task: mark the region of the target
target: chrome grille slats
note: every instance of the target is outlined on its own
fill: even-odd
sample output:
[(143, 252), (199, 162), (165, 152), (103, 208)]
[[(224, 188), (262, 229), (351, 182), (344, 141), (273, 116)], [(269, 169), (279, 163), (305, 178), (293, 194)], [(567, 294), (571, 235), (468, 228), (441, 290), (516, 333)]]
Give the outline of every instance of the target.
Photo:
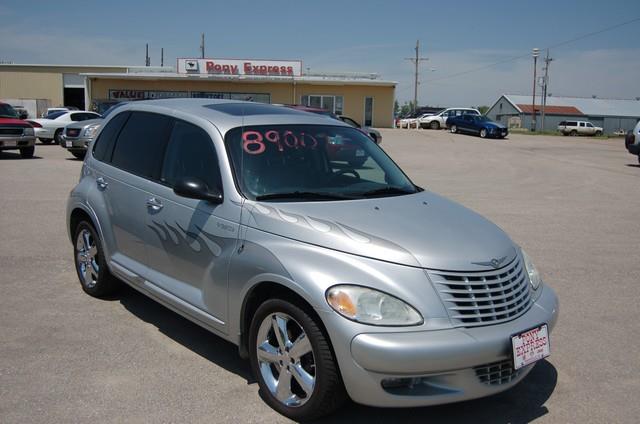
[(474, 368), (476, 375), (481, 382), (487, 385), (499, 385), (506, 384), (516, 379), (520, 374), (522, 370), (514, 370), (513, 365), (511, 360), (504, 360), (475, 367)]
[(456, 272), (428, 270), (429, 277), (434, 283), (454, 325), (464, 327), (486, 325), (502, 322), (517, 318), (529, 308), (531, 304), (530, 291), (525, 269), (520, 257), (516, 256), (511, 262), (499, 269), (480, 272)]

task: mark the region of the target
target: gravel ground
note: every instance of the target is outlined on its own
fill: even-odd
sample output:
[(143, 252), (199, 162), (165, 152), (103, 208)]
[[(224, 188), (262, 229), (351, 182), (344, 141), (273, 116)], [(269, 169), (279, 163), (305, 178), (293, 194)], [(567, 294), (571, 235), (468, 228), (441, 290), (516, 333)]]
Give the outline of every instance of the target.
[[(539, 364), (525, 380), (511, 391), (485, 399), (445, 406), (399, 410), (364, 407), (350, 403), (326, 422), (515, 422), (636, 423), (640, 414), (640, 307), (640, 170), (637, 159), (627, 153), (621, 140), (515, 135), (506, 140), (489, 140), (428, 130), (383, 130), (384, 147), (416, 183), (462, 203), (497, 223), (531, 254), (547, 282), (557, 290), (561, 304), (560, 320), (552, 337), (552, 356)], [(64, 210), (68, 192), (78, 180), (81, 164), (60, 147), (37, 145), (35, 160), (20, 160), (17, 154), (0, 151), (0, 423), (140, 422), (287, 422), (262, 402), (247, 363), (238, 357), (236, 348), (128, 288), (112, 300), (99, 300), (83, 295), (73, 269), (71, 245), (65, 233)]]

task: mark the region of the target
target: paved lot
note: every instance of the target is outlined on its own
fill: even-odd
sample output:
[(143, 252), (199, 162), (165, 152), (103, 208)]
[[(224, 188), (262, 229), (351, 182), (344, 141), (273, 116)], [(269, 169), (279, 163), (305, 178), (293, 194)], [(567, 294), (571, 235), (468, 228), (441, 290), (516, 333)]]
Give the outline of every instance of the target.
[[(537, 365), (529, 377), (512, 391), (486, 399), (453, 405), (405, 410), (376, 409), (349, 404), (328, 422), (532, 422), (637, 422), (640, 411), (640, 189), (640, 169), (635, 158), (625, 152), (622, 141), (515, 135), (508, 140), (486, 140), (439, 131), (385, 130), (384, 147), (418, 184), (450, 197), (487, 216), (503, 228), (534, 257), (547, 282), (557, 290), (561, 301), (561, 318), (552, 339), (552, 357)], [(64, 206), (68, 192), (78, 179), (81, 164), (57, 146), (36, 146), (37, 159), (21, 161), (15, 153), (0, 153), (0, 423), (110, 422), (285, 422), (260, 400), (247, 363), (239, 359), (234, 347), (129, 289), (113, 300), (95, 300), (83, 294), (73, 270), (71, 248), (65, 233)]]

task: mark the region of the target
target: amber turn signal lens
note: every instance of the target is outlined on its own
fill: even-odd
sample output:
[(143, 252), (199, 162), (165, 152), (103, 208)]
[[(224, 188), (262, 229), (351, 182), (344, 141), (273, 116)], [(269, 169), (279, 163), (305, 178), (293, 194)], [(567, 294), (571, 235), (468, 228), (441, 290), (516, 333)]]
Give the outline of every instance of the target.
[(340, 290), (331, 291), (328, 296), (328, 302), (333, 308), (341, 313), (346, 316), (351, 318), (355, 318), (357, 311), (356, 307), (352, 301), (348, 294)]

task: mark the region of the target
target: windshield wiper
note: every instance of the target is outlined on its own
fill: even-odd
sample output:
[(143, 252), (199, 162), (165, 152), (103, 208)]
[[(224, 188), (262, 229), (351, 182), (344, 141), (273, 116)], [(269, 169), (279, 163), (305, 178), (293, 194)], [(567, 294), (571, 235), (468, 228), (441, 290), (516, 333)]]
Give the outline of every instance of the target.
[(353, 198), (337, 194), (329, 193), (318, 192), (298, 191), (293, 192), (272, 193), (263, 195), (256, 196), (256, 200), (260, 201), (265, 200), (293, 199), (314, 200), (345, 200)]
[(380, 188), (360, 193), (357, 195), (364, 197), (374, 197), (380, 195), (397, 195), (412, 194), (416, 191), (411, 191), (403, 188), (388, 186), (389, 187)]

